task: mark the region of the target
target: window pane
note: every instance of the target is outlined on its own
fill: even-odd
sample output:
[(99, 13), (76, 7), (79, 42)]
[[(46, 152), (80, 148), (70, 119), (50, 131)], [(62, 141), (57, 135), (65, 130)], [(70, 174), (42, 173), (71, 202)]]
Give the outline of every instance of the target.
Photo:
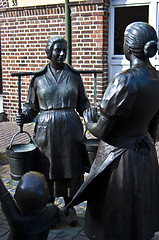
[(123, 47), (124, 31), (127, 25), (133, 22), (138, 21), (148, 22), (148, 17), (149, 7), (147, 6), (138, 6), (134, 7), (116, 7), (115, 10), (115, 24), (114, 43), (114, 54), (119, 54), (119, 55), (123, 54)]

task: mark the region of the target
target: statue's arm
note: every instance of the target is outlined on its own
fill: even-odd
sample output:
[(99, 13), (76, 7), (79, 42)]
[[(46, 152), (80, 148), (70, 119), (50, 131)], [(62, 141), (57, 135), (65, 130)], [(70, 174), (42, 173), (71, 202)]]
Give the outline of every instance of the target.
[(16, 121), (18, 125), (32, 122), (39, 112), (39, 104), (38, 99), (34, 85), (35, 79), (35, 77), (33, 77), (29, 86), (29, 88), (27, 97), (27, 101), (25, 102), (23, 106), (22, 113), (17, 115), (16, 117)]
[(84, 118), (86, 126), (86, 127), (92, 134), (98, 138), (102, 139), (107, 137), (115, 122), (115, 120), (109, 119), (104, 116), (101, 113), (97, 122), (95, 122), (92, 120), (96, 118), (96, 116), (94, 116), (94, 113), (93, 108), (88, 108), (84, 113)]
[(87, 96), (83, 82), (80, 75), (78, 75), (80, 74), (76, 75), (78, 82), (78, 93), (77, 104), (76, 109), (80, 116), (83, 117), (83, 113), (86, 109), (90, 107), (90, 103)]
[(37, 115), (39, 111), (39, 110), (34, 109), (31, 105), (32, 104), (26, 103), (25, 103), (21, 114), (18, 114), (16, 117), (16, 122), (18, 125), (32, 122)]
[(87, 129), (95, 136), (104, 140), (105, 140), (114, 126), (114, 125), (118, 120), (120, 118), (124, 116), (124, 117), (128, 115), (131, 109), (135, 99), (136, 98), (137, 86), (135, 81), (133, 81), (134, 77), (134, 75), (130, 72), (122, 72), (124, 73), (119, 73), (114, 76), (108, 85), (106, 90), (103, 96), (100, 106), (100, 116), (97, 122), (93, 121), (93, 114), (92, 110), (86, 110), (84, 114), (84, 117)]
[(14, 200), (14, 199), (10, 193), (5, 186), (1, 178), (0, 179), (0, 195), (1, 207), (4, 214), (10, 226), (15, 229), (17, 228), (17, 222), (19, 218), (20, 215), (21, 217), (21, 213)]

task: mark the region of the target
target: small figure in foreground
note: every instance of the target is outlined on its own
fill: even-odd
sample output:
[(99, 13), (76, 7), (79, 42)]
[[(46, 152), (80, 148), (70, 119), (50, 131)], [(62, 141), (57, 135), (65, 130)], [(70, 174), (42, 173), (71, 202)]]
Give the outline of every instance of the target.
[(60, 223), (61, 217), (60, 208), (59, 210), (57, 206), (53, 205), (46, 206), (48, 199), (49, 195), (47, 183), (45, 177), (41, 174), (37, 172), (28, 172), (22, 177), (18, 184), (16, 189), (14, 199), (4, 185), (2, 180), (0, 177), (0, 198), (2, 209), (7, 219), (10, 228), (10, 232), (8, 240), (46, 240), (48, 236), (50, 229)]
[(157, 49), (158, 38), (153, 27), (146, 23), (142, 22), (135, 22), (127, 26), (124, 37), (124, 52), (126, 57), (130, 62), (130, 68), (115, 75), (109, 84), (104, 94), (100, 107), (100, 116), (97, 123), (93, 122), (91, 115), (91, 109), (85, 112), (84, 116), (87, 128), (92, 134), (101, 139), (95, 160), (92, 166), (88, 177), (75, 196), (71, 204), (75, 205), (87, 199), (87, 207), (85, 219), (85, 232), (88, 238), (92, 240), (150, 240), (156, 231), (159, 231), (159, 169), (156, 151), (154, 143), (155, 141), (159, 117), (159, 73), (150, 63), (149, 58), (155, 56)]

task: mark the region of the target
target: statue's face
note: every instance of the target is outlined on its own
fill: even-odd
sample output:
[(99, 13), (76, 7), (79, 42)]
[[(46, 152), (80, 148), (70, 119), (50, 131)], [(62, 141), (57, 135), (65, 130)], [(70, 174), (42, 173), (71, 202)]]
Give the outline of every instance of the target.
[(54, 64), (58, 65), (63, 64), (66, 58), (67, 52), (67, 44), (63, 41), (59, 41), (55, 43), (53, 47), (51, 60)]

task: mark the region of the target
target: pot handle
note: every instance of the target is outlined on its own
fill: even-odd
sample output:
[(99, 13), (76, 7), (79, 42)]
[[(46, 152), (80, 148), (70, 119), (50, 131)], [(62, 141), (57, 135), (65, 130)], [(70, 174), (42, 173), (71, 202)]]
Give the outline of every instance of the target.
[(11, 149), (13, 142), (16, 136), (21, 133), (25, 133), (29, 136), (30, 140), (30, 144), (31, 143), (33, 142), (31, 137), (29, 133), (25, 131), (20, 132), (22, 131), (15, 133), (12, 138), (10, 142), (9, 150), (10, 149)]

